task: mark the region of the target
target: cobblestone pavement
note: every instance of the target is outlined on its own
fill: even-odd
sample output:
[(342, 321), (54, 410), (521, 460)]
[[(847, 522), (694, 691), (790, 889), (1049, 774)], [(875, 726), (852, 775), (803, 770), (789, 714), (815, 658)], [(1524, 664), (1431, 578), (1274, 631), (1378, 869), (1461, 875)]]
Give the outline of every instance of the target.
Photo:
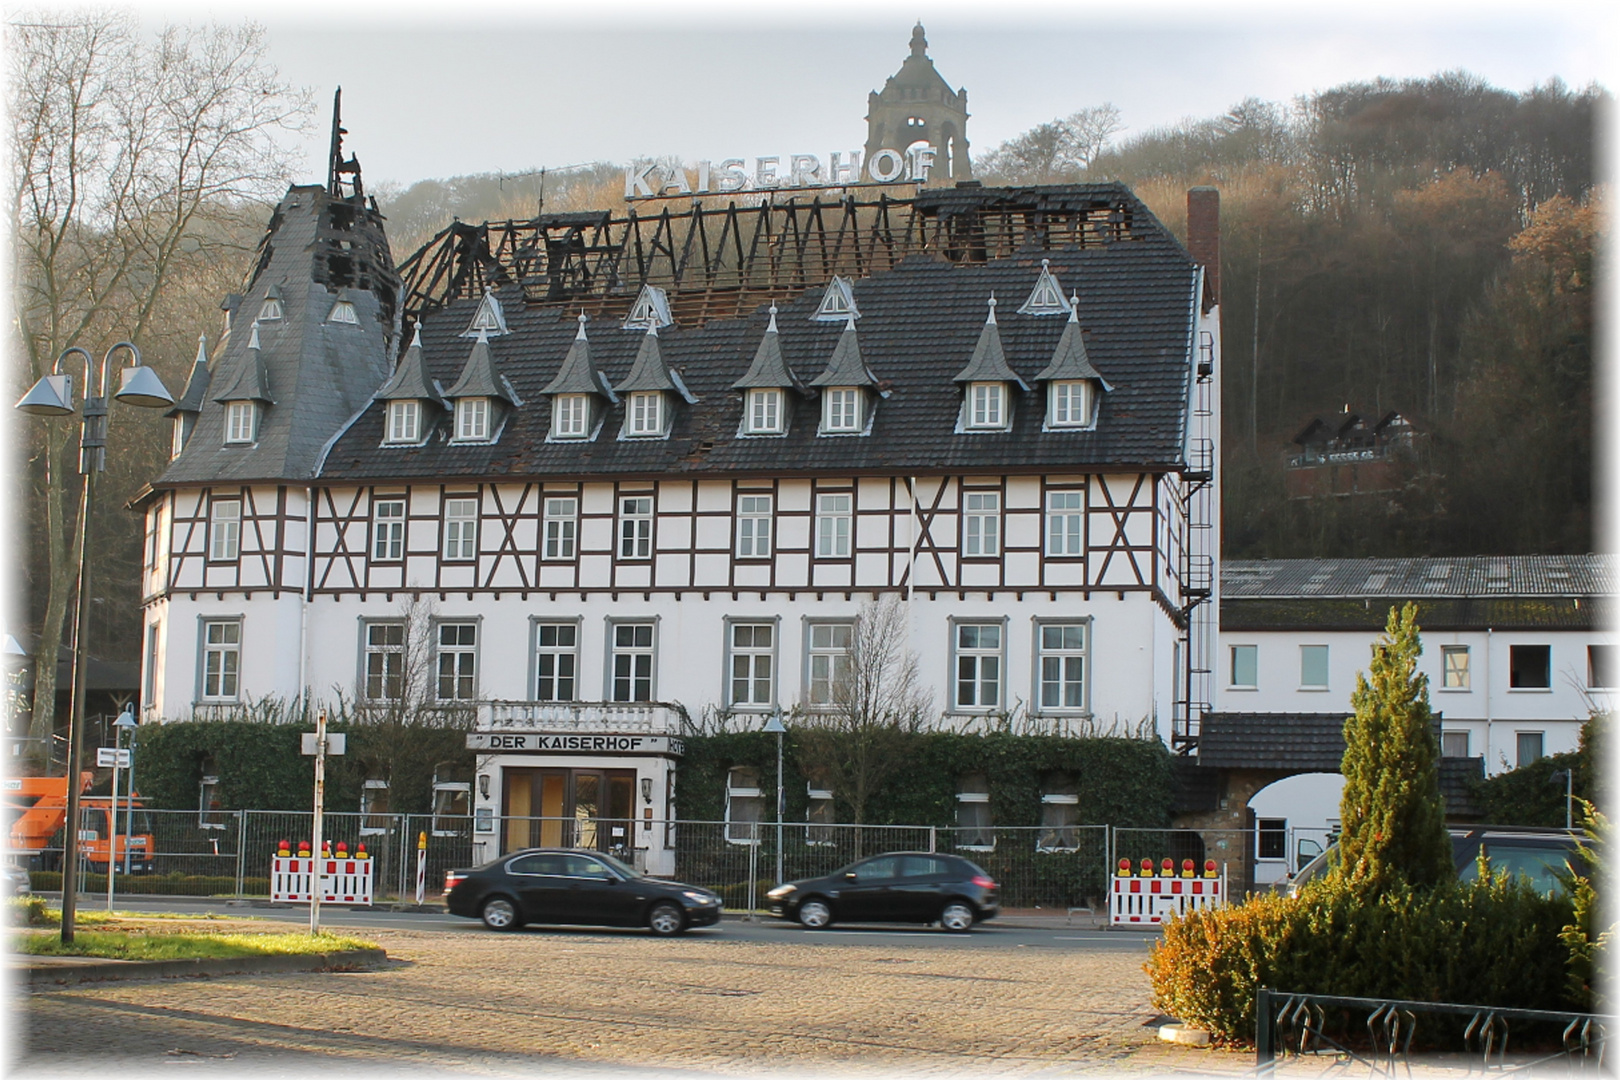
[(1158, 1044), (1140, 952), (1024, 947), (994, 950), (932, 949), (898, 940), (892, 948), (849, 949), (818, 945), (728, 941), (722, 934), (664, 940), (629, 934), (532, 930), (518, 935), (400, 930), (369, 934), (398, 962), (381, 971), (99, 983), (19, 996), (11, 1061), (32, 1076), (102, 1074), (110, 1064), (126, 1075), (250, 1071), (293, 1075), (381, 1066), (390, 1074), (427, 1070), (502, 1075), (540, 1071), (655, 1074), (854, 1073), (904, 1074), (1243, 1071), (1251, 1057)]

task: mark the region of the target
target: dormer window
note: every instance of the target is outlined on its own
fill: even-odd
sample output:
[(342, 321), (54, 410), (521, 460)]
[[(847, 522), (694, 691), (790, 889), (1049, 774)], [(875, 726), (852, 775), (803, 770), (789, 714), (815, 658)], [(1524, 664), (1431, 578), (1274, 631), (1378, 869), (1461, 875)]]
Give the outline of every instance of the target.
[(863, 395), (859, 387), (829, 387), (823, 394), (822, 432), (827, 433), (845, 433), (862, 431), (863, 422)]
[(173, 425), (171, 439), (171, 460), (178, 457), (182, 451), (188, 434), (187, 427), (187, 417), (180, 415), (173, 418)]
[(558, 394), (553, 401), (552, 434), (554, 438), (582, 439), (588, 437), (590, 411), (589, 394)]
[(266, 298), (261, 307), (258, 317), (260, 322), (281, 320), (284, 316), (283, 306), (279, 298), (272, 296)]
[(780, 434), (783, 430), (783, 393), (780, 388), (750, 389), (747, 395), (745, 422), (745, 433), (750, 434)]
[(663, 431), (663, 393), (658, 391), (640, 391), (629, 394), (627, 409), (627, 434), (633, 436), (644, 436), (661, 435)]
[(250, 444), (254, 442), (257, 434), (258, 406), (255, 401), (235, 401), (227, 403), (225, 443), (230, 444)]
[(999, 382), (978, 382), (969, 384), (968, 399), (968, 428), (980, 430), (1001, 430), (1008, 426), (1008, 414), (1006, 398), (1006, 384)]
[(1095, 388), (1092, 380), (1064, 380), (1050, 382), (1048, 413), (1050, 427), (1081, 428), (1092, 426), (1094, 420), (1095, 400)]
[(455, 442), (489, 442), (490, 422), (489, 424), (490, 404), (488, 397), (471, 397), (458, 399), (455, 404)]
[(358, 325), (358, 319), (356, 310), (352, 302), (340, 299), (335, 303), (330, 312), (327, 321), (333, 323), (338, 323)]
[(419, 400), (406, 399), (389, 401), (387, 412), (386, 442), (393, 444), (415, 444), (421, 441), (421, 404)]

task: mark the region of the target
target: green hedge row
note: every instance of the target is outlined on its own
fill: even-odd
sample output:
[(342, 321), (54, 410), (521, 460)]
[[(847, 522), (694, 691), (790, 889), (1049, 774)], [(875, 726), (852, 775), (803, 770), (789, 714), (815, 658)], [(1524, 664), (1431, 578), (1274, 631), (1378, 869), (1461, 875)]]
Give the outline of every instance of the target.
[[(236, 877), (173, 874), (120, 876), (115, 892), (121, 895), (232, 896), (236, 895)], [(34, 891), (60, 892), (62, 874), (58, 871), (29, 871), (30, 885)], [(86, 873), (79, 876), (79, 887), (82, 892), (105, 895), (107, 884), (105, 873)], [(244, 896), (269, 896), (269, 879), (265, 877), (245, 877), (242, 884)]]

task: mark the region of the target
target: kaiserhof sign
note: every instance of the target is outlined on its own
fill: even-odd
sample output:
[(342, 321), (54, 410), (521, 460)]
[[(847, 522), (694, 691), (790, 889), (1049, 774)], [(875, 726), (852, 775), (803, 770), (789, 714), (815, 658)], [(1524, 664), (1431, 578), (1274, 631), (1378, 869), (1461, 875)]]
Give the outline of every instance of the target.
[(481, 731), (466, 734), (467, 749), (483, 752), (582, 754), (611, 754), (645, 756), (684, 756), (684, 739), (672, 736), (618, 733), (595, 733), (499, 732)]
[(817, 155), (789, 154), (785, 167), (780, 157), (755, 157), (752, 174), (745, 169), (745, 159), (724, 159), (716, 166), (708, 160), (698, 162), (695, 170), (655, 164), (626, 166), (624, 196), (626, 200), (697, 195), (915, 183), (925, 183), (938, 150), (928, 143), (918, 143), (904, 150), (880, 149), (864, 160), (861, 151), (829, 154), (825, 166)]

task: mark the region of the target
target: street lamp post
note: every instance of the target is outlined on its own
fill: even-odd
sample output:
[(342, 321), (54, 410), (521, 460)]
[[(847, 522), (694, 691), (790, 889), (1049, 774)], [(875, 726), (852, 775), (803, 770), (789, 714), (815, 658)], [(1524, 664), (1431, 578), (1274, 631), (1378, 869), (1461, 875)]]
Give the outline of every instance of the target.
[(122, 349), (131, 355), (134, 364), (121, 370), (120, 388), (115, 397), (128, 404), (151, 408), (173, 406), (174, 400), (154, 371), (142, 365), (139, 350), (131, 342), (119, 341), (105, 352), (98, 371), (92, 354), (77, 345), (65, 349), (56, 360), (51, 374), (41, 378), (15, 406), (20, 411), (46, 417), (74, 415), (72, 376), (61, 369), (72, 353), (83, 358), (85, 396), (82, 411), (79, 470), (83, 478), (78, 526), (77, 601), (72, 635), (73, 671), (67, 782), (67, 826), (64, 833), (62, 888), (61, 939), (65, 945), (73, 943), (77, 896), (80, 819), (80, 788), (86, 696), (87, 646), (91, 593), (91, 521), (96, 475), (104, 470), (108, 411), (108, 371), (112, 357)]
[[(124, 852), (124, 872), (127, 878), (131, 871), (131, 845), (130, 840), (133, 836), (133, 801), (135, 797), (135, 752), (138, 725), (132, 708), (127, 708), (115, 723), (116, 728), (121, 729), (127, 728), (129, 733), (128, 795), (126, 799), (125, 843)], [(119, 741), (115, 739), (115, 747)]]
[(784, 785), (783, 762), (783, 737), (786, 730), (782, 722), (780, 709), (776, 709), (762, 730), (777, 735), (777, 751), (776, 846), (776, 884), (781, 885), (784, 880), (783, 853)]
[(1573, 829), (1573, 769), (1565, 769), (1553, 772), (1549, 778), (1549, 782), (1556, 784), (1562, 782), (1566, 787), (1566, 830)]

